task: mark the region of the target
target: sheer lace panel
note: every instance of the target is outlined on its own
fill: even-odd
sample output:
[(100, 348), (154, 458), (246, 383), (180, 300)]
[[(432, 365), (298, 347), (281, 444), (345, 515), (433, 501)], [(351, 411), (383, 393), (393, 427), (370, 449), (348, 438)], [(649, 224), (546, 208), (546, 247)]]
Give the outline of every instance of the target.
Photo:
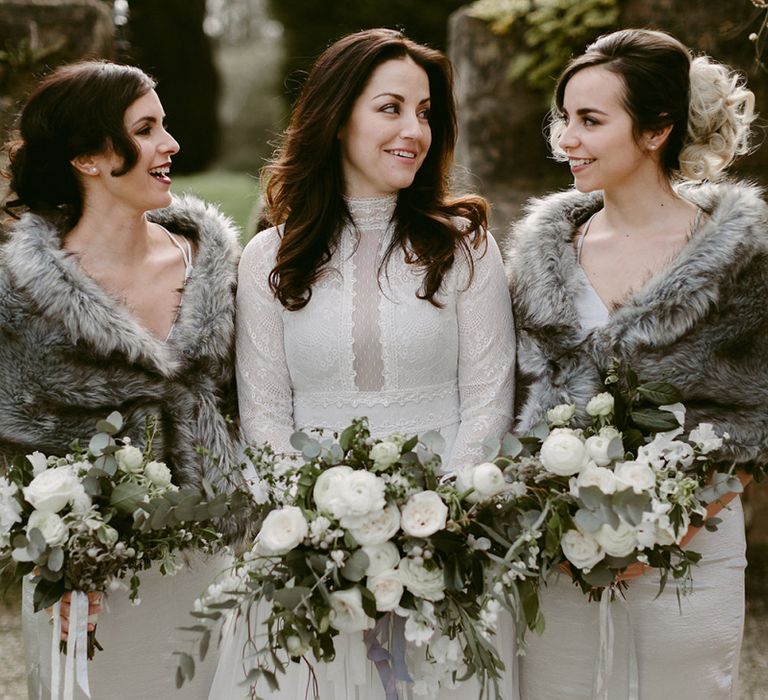
[(354, 199), (347, 198), (346, 202), (359, 238), (353, 257), (354, 269), (353, 294), (353, 344), (355, 383), (359, 391), (381, 391), (385, 386), (379, 306), (381, 293), (378, 280), (378, 270), (379, 252), (385, 249), (389, 239), (389, 227), (397, 200), (397, 194), (386, 197)]

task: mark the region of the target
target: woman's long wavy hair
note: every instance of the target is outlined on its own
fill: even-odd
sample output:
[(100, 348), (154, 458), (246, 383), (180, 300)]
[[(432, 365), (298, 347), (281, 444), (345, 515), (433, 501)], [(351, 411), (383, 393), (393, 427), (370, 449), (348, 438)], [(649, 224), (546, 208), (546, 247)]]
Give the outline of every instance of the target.
[[(376, 67), (388, 60), (410, 57), (428, 75), (431, 103), (429, 122), (432, 135), (431, 146), (411, 185), (399, 192), (395, 213), (395, 233), (382, 263), (382, 270), (396, 247), (402, 248), (408, 262), (424, 268), (424, 280), (418, 296), (440, 307), (436, 297), (445, 274), (451, 269), (457, 249), (463, 252), (473, 273), (469, 246), (479, 247), (485, 240), (484, 229), (487, 223), (487, 203), (479, 196), (449, 199), (449, 175), (457, 133), (452, 70), (449, 60), (440, 52), (408, 40), (400, 32), (387, 29), (372, 29), (345, 36), (326, 49), (315, 62), (304, 84), (275, 158), (263, 171), (265, 207), (261, 222), (267, 225), (285, 224), (275, 265), (270, 275), (270, 285), (280, 303), (289, 311), (304, 308), (312, 296), (312, 285), (324, 271), (343, 227), (351, 218), (344, 199), (345, 189), (338, 133), (349, 117), (354, 104)], [(462, 217), (470, 223), (463, 227), (455, 217)]]
[(132, 103), (155, 87), (155, 81), (138, 68), (104, 61), (84, 61), (60, 67), (44, 77), (31, 94), (21, 112), (18, 122), (18, 137), (8, 143), (10, 188), (15, 197), (5, 205), (5, 211), (15, 217), (18, 211), (27, 210), (50, 217), (63, 215), (69, 228), (82, 216), (83, 198), (81, 184), (70, 161), (78, 156), (102, 153), (110, 148), (123, 159), (123, 165), (111, 175), (116, 176), (124, 175), (136, 164), (139, 154), (137, 146), (126, 130), (124, 123), (125, 111)]

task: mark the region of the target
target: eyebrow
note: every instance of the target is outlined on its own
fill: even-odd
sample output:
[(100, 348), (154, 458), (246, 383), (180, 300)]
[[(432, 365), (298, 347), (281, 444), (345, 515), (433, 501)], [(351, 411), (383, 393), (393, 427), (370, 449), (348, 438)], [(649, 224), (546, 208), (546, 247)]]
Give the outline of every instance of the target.
[(143, 116), (136, 120), (131, 124), (131, 128), (134, 128), (144, 122), (148, 122), (153, 124), (157, 123), (156, 117), (147, 115), (148, 116)]
[(594, 113), (603, 115), (607, 117), (607, 113), (599, 109), (587, 107), (588, 108), (581, 108), (576, 111), (577, 116), (582, 116)]
[[(396, 99), (401, 102), (405, 102), (405, 97), (396, 93), (389, 92), (385, 92), (374, 96), (370, 99), (374, 100), (380, 97), (391, 97)], [(423, 99), (418, 103), (421, 104), (431, 101), (431, 96)]]

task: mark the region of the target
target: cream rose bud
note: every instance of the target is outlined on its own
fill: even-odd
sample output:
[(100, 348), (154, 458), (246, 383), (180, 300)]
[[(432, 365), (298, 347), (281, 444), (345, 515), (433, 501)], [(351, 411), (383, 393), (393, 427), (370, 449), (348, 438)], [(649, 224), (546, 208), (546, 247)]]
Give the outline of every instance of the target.
[(614, 405), (614, 398), (609, 392), (603, 392), (589, 399), (586, 408), (587, 414), (594, 417), (601, 416), (605, 417), (613, 413)]
[(400, 457), (400, 447), (392, 441), (384, 441), (374, 445), (371, 449), (370, 456), (376, 467), (383, 468), (387, 467), (397, 462)]
[(53, 513), (57, 513), (82, 493), (82, 485), (69, 466), (47, 469), (34, 478), (29, 485), (22, 489), (25, 499), (37, 510)]
[(479, 494), (476, 492), (473, 481), (473, 467), (469, 466), (465, 466), (457, 470), (455, 474), (454, 487), (459, 493), (465, 493), (472, 490), (464, 499), (470, 503), (475, 503), (481, 500)]
[(614, 473), (617, 484), (617, 490), (624, 490), (630, 487), (637, 494), (641, 494), (647, 492), (652, 489), (656, 482), (656, 477), (654, 471), (650, 466), (644, 463), (636, 461), (620, 462), (615, 468)]
[(46, 470), (48, 466), (48, 461), (46, 456), (43, 453), (36, 451), (26, 456), (27, 459), (33, 467), (33, 475), (36, 476)]
[(265, 555), (282, 555), (298, 546), (308, 534), (308, 524), (300, 508), (293, 506), (286, 506), (272, 511), (266, 517), (256, 538), (256, 546), (258, 553)]
[(424, 491), (412, 495), (402, 510), (401, 521), (401, 527), (406, 534), (413, 537), (426, 538), (445, 528), (448, 512), (448, 508), (437, 493), (433, 491)]
[(143, 452), (139, 449), (131, 445), (126, 445), (115, 452), (115, 458), (120, 469), (127, 473), (139, 473), (142, 471), (143, 459)]
[(597, 487), (603, 493), (607, 495), (615, 493), (616, 489), (616, 478), (613, 472), (609, 469), (591, 464), (580, 473), (576, 479), (576, 491), (578, 496), (578, 489), (585, 487)]
[(32, 529), (36, 529), (40, 531), (47, 544), (53, 547), (63, 545), (67, 540), (69, 536), (69, 530), (61, 517), (55, 513), (44, 511), (35, 510), (30, 514), (26, 530), (28, 534)]
[(146, 477), (154, 484), (161, 487), (167, 486), (171, 484), (172, 476), (170, 469), (162, 462), (154, 461), (150, 461), (144, 469)]
[(333, 514), (335, 509), (335, 505), (337, 498), (337, 487), (347, 476), (353, 472), (353, 468), (343, 465), (332, 467), (322, 472), (318, 477), (315, 483), (313, 491), (313, 497), (318, 511)]
[(575, 414), (576, 408), (575, 404), (561, 404), (547, 411), (547, 418), (549, 423), (555, 426), (563, 426), (568, 424)]
[(539, 458), (543, 466), (550, 472), (560, 476), (571, 476), (579, 472), (587, 465), (587, 453), (584, 444), (578, 435), (571, 429), (559, 428), (553, 430), (543, 443), (540, 452)]
[(377, 611), (385, 612), (393, 610), (398, 606), (402, 597), (404, 590), (403, 584), (397, 571), (391, 570), (385, 570), (375, 576), (368, 578), (366, 584), (376, 600), (376, 607)]
[(476, 465), (472, 472), (472, 479), (473, 485), (477, 493), (484, 498), (490, 498), (506, 490), (507, 486), (503, 473), (498, 466), (489, 462)]
[(562, 537), (560, 545), (564, 555), (575, 567), (586, 572), (590, 570), (605, 557), (605, 552), (595, 538), (588, 534), (575, 529), (570, 529)]
[(367, 629), (371, 626), (372, 621), (365, 613), (362, 606), (362, 596), (359, 587), (352, 588), (330, 593), (330, 600), (331, 608), (330, 625), (341, 632), (350, 633), (358, 632)]
[(396, 568), (401, 558), (397, 547), (391, 542), (385, 542), (381, 544), (364, 546), (363, 545), (362, 549), (368, 557), (369, 563), (365, 573), (367, 577), (374, 577), (387, 570)]
[(619, 430), (613, 426), (608, 425), (600, 428), (598, 435), (611, 441), (615, 438), (620, 438), (621, 434)]
[(443, 599), (445, 586), (443, 572), (439, 567), (429, 569), (409, 558), (401, 559), (398, 569), (400, 579), (404, 585), (413, 595), (431, 601), (438, 601)]
[(613, 528), (609, 525), (604, 525), (594, 534), (594, 538), (608, 555), (616, 557), (625, 557), (632, 553), (637, 547), (637, 540), (635, 528), (620, 520), (618, 528)]
[(588, 456), (600, 467), (607, 467), (613, 460), (608, 456), (608, 452), (611, 441), (611, 439), (598, 435), (593, 435), (585, 440), (585, 446)]
[(391, 539), (400, 528), (401, 517), (398, 508), (393, 505), (387, 505), (383, 510), (367, 518), (358, 526), (348, 528), (348, 532), (353, 536), (357, 543), (363, 546), (382, 544)]

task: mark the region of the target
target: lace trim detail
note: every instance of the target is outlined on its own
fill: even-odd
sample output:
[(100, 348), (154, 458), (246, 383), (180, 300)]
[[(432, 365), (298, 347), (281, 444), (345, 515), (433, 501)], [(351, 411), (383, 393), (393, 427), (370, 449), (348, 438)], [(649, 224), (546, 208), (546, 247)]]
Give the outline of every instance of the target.
[(363, 392), (358, 391), (316, 392), (294, 391), (294, 404), (308, 405), (317, 408), (339, 407), (382, 406), (398, 405), (435, 400), (442, 400), (453, 395), (458, 396), (458, 387), (456, 382), (447, 382), (443, 384), (415, 389)]
[(361, 232), (365, 231), (386, 229), (392, 219), (397, 203), (398, 196), (397, 193), (381, 197), (357, 198), (344, 198), (356, 229)]

